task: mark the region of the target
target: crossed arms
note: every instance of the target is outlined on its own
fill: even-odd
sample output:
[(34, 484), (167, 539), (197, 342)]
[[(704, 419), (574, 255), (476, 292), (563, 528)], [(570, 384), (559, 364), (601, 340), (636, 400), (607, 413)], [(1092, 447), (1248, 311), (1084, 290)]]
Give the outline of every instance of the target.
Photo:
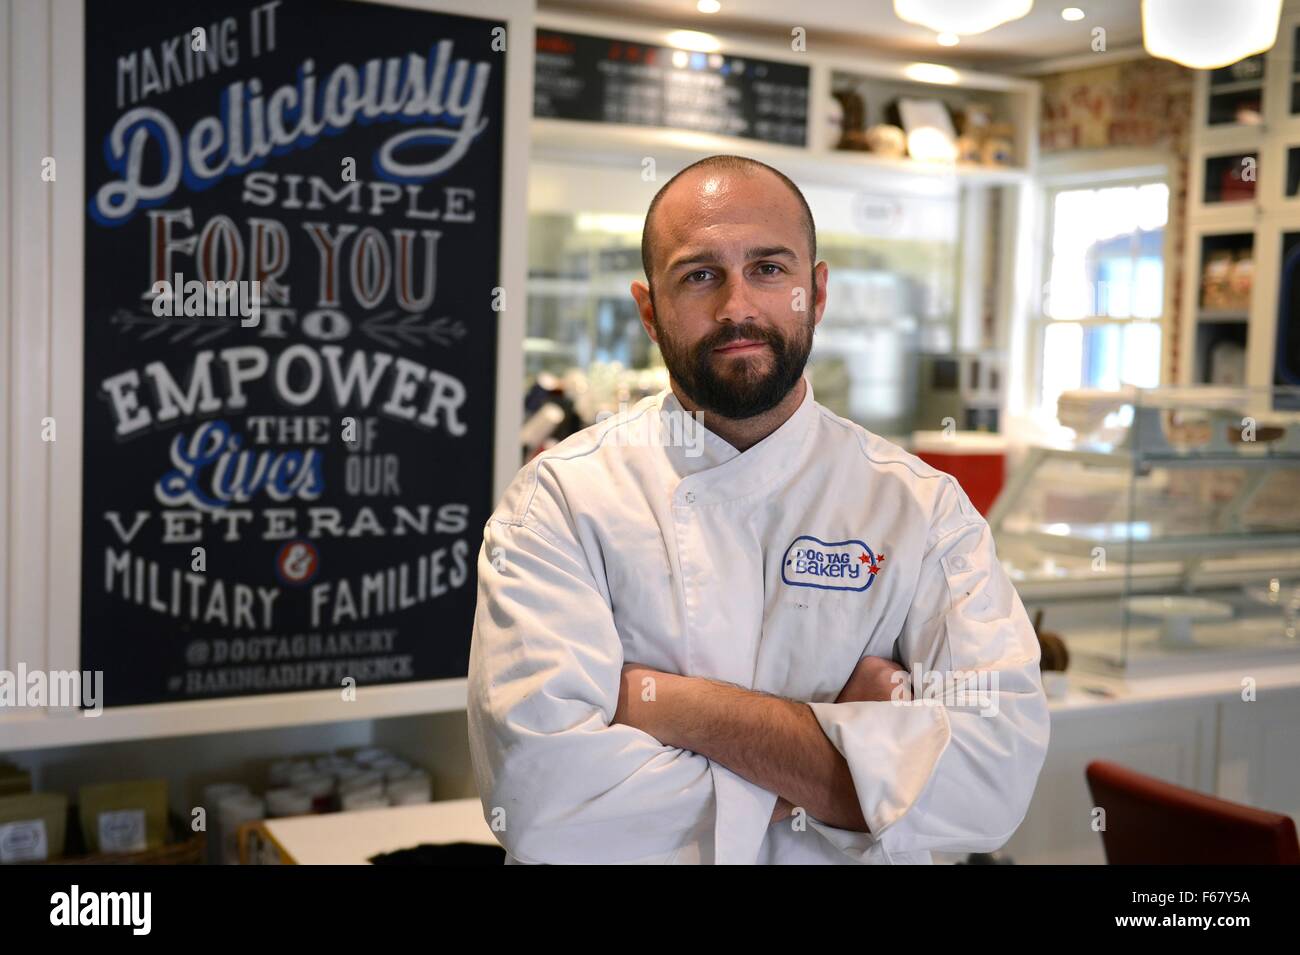
[[(930, 670), (980, 670), (997, 677), (997, 711), (988, 717), (977, 706), (894, 706), (893, 662), (864, 656), (834, 703), (801, 703), (703, 679), (652, 670), (628, 661), (605, 584), (562, 520), (493, 519), (479, 559), (479, 602), (470, 660), (467, 708), (471, 755), (485, 815), (510, 854), (521, 861), (559, 862), (624, 861), (668, 857), (720, 817), (714, 767), (776, 797), (775, 819), (802, 806), (823, 837), (849, 856), (864, 859), (880, 845), (890, 852), (987, 851), (1003, 844), (1023, 817), (1046, 751), (1049, 723), (1032, 626), (996, 558), (987, 525), (947, 507), (951, 531), (933, 532), (898, 644), (905, 659)], [(729, 848), (734, 855), (762, 833), (743, 829)], [(653, 701), (643, 698), (644, 679), (654, 679)], [(508, 498), (504, 514), (520, 505)]]
[[(623, 667), (618, 702), (613, 722), (638, 728), (663, 744), (703, 755), (779, 796), (772, 818), (773, 823), (790, 815), (795, 806), (803, 807), (815, 818), (833, 827), (858, 832), (869, 832), (846, 759), (828, 739), (808, 704), (697, 677), (681, 676), (630, 663)], [(896, 685), (891, 675), (903, 669), (892, 661), (877, 657), (862, 657), (835, 703), (890, 699)]]

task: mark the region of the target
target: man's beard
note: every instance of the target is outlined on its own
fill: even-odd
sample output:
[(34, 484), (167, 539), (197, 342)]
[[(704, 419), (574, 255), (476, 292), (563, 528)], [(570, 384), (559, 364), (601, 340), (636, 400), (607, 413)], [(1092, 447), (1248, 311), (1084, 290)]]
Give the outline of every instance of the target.
[[(655, 318), (654, 322), (664, 362), (673, 380), (700, 409), (731, 419), (747, 419), (771, 410), (782, 401), (798, 381), (805, 367), (811, 350), (815, 323), (810, 310), (788, 339), (775, 328), (762, 327), (752, 323), (723, 325), (716, 332), (690, 347), (677, 342)], [(765, 358), (761, 354), (730, 358), (714, 355), (713, 350), (729, 343), (742, 340), (766, 342), (771, 352), (770, 369), (765, 373), (758, 371)], [(718, 370), (724, 363), (729, 370)]]

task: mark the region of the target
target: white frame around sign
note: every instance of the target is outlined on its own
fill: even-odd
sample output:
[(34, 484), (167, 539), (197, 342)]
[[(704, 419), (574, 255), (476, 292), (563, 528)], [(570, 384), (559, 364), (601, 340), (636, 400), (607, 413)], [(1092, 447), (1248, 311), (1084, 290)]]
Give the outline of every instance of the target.
[[(0, 295), (0, 372), (0, 395), (8, 410), (8, 438), (0, 465), (0, 559), (0, 668), (80, 669), (82, 398), (84, 298), (84, 0), (53, 0), (50, 4), (0, 0), (0, 74), (10, 79), (0, 109), (0, 220), (0, 268), (10, 269), (9, 296)], [(111, 708), (97, 718), (77, 718), (77, 711), (23, 710), (0, 715), (0, 752), (74, 743), (229, 731), (459, 710), (465, 707), (464, 677), (360, 688), (343, 716), (337, 689)], [(519, 467), (518, 433), (522, 416), (522, 347), (526, 298), (527, 182), (533, 65), (533, 4), (527, 0), (383, 0), (387, 5), (505, 21), (507, 38), (500, 270), (507, 308), (499, 314), (493, 483), (493, 501), (499, 498)], [(57, 441), (41, 443), (39, 422), (49, 414), (56, 418)], [(56, 184), (40, 183), (41, 158), (56, 157)]]

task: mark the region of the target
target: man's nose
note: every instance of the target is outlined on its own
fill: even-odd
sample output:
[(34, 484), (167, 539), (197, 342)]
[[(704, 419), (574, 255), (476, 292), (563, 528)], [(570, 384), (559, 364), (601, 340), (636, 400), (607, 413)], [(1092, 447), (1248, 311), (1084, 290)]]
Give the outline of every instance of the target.
[(759, 319), (759, 313), (750, 287), (742, 274), (731, 274), (722, 287), (723, 295), (714, 318), (720, 322), (728, 321), (738, 324)]

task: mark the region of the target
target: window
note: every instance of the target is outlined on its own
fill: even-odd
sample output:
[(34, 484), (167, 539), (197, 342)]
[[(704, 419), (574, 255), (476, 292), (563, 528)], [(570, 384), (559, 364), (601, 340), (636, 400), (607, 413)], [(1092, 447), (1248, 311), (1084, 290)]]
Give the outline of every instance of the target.
[(1046, 260), (1047, 272), (1039, 328), (1039, 412), (1055, 421), (1057, 400), (1063, 391), (1080, 388), (1114, 389), (1126, 385), (1153, 387), (1159, 384), (1161, 357), (1161, 326), (1165, 294), (1163, 247), (1170, 192), (1162, 181), (1095, 188), (1063, 188), (1048, 192), (1050, 245)]

